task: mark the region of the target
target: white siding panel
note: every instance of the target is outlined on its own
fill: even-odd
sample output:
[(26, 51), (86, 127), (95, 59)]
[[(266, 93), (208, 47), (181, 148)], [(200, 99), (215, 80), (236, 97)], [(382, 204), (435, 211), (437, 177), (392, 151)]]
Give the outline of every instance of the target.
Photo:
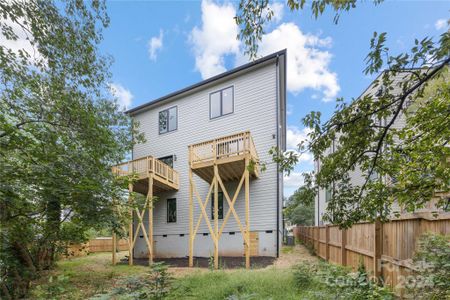
[[(277, 233), (277, 177), (276, 164), (271, 163), (271, 158), (268, 153), (269, 149), (277, 144), (276, 105), (276, 64), (270, 64), (224, 82), (143, 112), (135, 116), (135, 120), (139, 121), (141, 131), (145, 133), (146, 142), (135, 146), (133, 153), (133, 159), (149, 155), (160, 157), (174, 154), (177, 158), (173, 167), (179, 172), (180, 178), (179, 191), (160, 194), (154, 210), (154, 235), (173, 234), (189, 234), (188, 163), (188, 145), (243, 131), (250, 130), (256, 146), (260, 159), (267, 163), (267, 170), (261, 174), (259, 179), (253, 179), (250, 183), (250, 222), (252, 231), (259, 231), (272, 230)], [(226, 116), (210, 120), (209, 115), (209, 93), (229, 86), (234, 86), (234, 113)], [(178, 107), (178, 130), (163, 134), (158, 134), (158, 112), (175, 105)], [(166, 223), (166, 198), (177, 198), (177, 223)], [(244, 194), (243, 188), (235, 204), (235, 208), (243, 223), (245, 219)], [(198, 177), (194, 176), (199, 194), (204, 198), (208, 191), (208, 184)], [(227, 232), (240, 230), (232, 214), (224, 231)], [(226, 184), (231, 198), (238, 182), (231, 182)], [(203, 220), (199, 230), (199, 234), (209, 232), (208, 228)], [(194, 211), (196, 221), (201, 211), (194, 197), (195, 206)], [(263, 252), (276, 255), (276, 250), (272, 249)], [(224, 215), (229, 207), (224, 198)], [(164, 242), (160, 242), (158, 252), (164, 251), (161, 247)], [(272, 240), (269, 247), (274, 247)], [(207, 208), (210, 213), (210, 203)]]

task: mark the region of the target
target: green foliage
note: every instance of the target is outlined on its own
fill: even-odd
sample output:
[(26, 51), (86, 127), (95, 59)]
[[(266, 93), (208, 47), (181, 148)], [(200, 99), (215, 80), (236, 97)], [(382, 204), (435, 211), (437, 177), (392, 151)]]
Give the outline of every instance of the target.
[(158, 300), (166, 298), (170, 290), (173, 279), (171, 275), (168, 271), (168, 266), (161, 262), (152, 264), (151, 270), (147, 275), (141, 276), (132, 276), (121, 279), (116, 286), (111, 292), (91, 297), (92, 300), (109, 299), (143, 299)]
[[(449, 115), (450, 89), (447, 67), (450, 62), (450, 32), (446, 31), (437, 40), (427, 37), (414, 41), (414, 45), (408, 52), (392, 55), (387, 45), (387, 33), (374, 33), (370, 41), (370, 51), (366, 57), (365, 75), (374, 75), (385, 69), (373, 84), (374, 93), (380, 89), (379, 95), (367, 95), (347, 102), (338, 98), (335, 111), (330, 120), (322, 122), (320, 112), (312, 112), (303, 119), (304, 125), (312, 130), (307, 141), (298, 145), (298, 153), (312, 152), (315, 158), (320, 161), (320, 170), (307, 181), (307, 188), (316, 191), (333, 186), (333, 197), (327, 204), (327, 212), (323, 219), (346, 227), (363, 220), (386, 220), (391, 214), (392, 203), (396, 201), (409, 212), (423, 207), (432, 198), (435, 191), (449, 192), (450, 169), (446, 160), (450, 155), (449, 141), (450, 133), (450, 120)], [(244, 42), (246, 52), (252, 59), (257, 57), (258, 45), (264, 32), (264, 26), (269, 20), (270, 5), (268, 1), (241, 0), (236, 20), (241, 29), (239, 36)], [(310, 8), (315, 19), (331, 8), (336, 14), (334, 20), (337, 24), (340, 14), (357, 6), (357, 1), (316, 0), (309, 2), (302, 0), (288, 0), (287, 5), (291, 11)], [(293, 152), (283, 153), (274, 147), (270, 152), (282, 172), (290, 173), (298, 161), (299, 155)], [(360, 172), (364, 175), (364, 184), (356, 186), (351, 183), (352, 172)], [(448, 200), (443, 197), (438, 204), (438, 208), (448, 207)], [(395, 125), (402, 118), (406, 119), (404, 128), (399, 128)], [(332, 154), (325, 155), (331, 148), (336, 148)], [(383, 1), (374, 0), (375, 5)]]
[(188, 276), (180, 277), (174, 284), (175, 288), (169, 293), (167, 299), (265, 299), (304, 299), (294, 285), (291, 270), (287, 270), (268, 268), (267, 269), (251, 270), (240, 269), (236, 270), (208, 272), (201, 272), (195, 271)]
[[(241, 0), (239, 4), (239, 10), (237, 15), (235, 18), (237, 24), (241, 29), (237, 37), (244, 42), (245, 48), (245, 54), (247, 55), (252, 59), (256, 59), (258, 56), (258, 47), (264, 33), (265, 26), (270, 22), (274, 15), (274, 13), (270, 7), (270, 1), (266, 0)], [(357, 1), (355, 0), (314, 0), (310, 1), (302, 0), (288, 0), (286, 4), (291, 11), (302, 10), (306, 7), (311, 8), (311, 13), (316, 19), (325, 12), (328, 7), (335, 12), (334, 21), (337, 24), (341, 13), (356, 7)], [(380, 3), (384, 0), (371, 0), (375, 5)]]
[(67, 291), (70, 284), (68, 276), (62, 274), (55, 277), (50, 276), (47, 283), (42, 285), (38, 285), (34, 290), (33, 296), (37, 299), (54, 299), (54, 296), (58, 294), (63, 294)]
[(410, 280), (408, 280), (407, 293), (408, 295), (417, 299), (450, 299), (450, 236), (439, 235), (430, 233), (424, 235), (420, 238), (416, 252), (413, 261), (418, 273)]
[(2, 246), (0, 254), (0, 296), (7, 299), (25, 296), (31, 279), (38, 277), (41, 271), (51, 268), (56, 258), (67, 242), (81, 242), (86, 239), (85, 231), (90, 228), (99, 229), (117, 222), (112, 211), (111, 198), (121, 198), (122, 183), (112, 176), (110, 166), (123, 160), (135, 142), (142, 139), (134, 124), (122, 112), (117, 103), (109, 93), (109, 67), (111, 59), (100, 54), (98, 48), (102, 38), (102, 31), (109, 23), (104, 1), (87, 2), (72, 0), (62, 2), (44, 1), (1, 1), (0, 3), (0, 29), (6, 42), (21, 39), (28, 46), (18, 51), (8, 48), (8, 42), (0, 45), (0, 169), (0, 242)]
[(320, 263), (318, 264), (303, 264), (294, 268), (294, 276), (296, 285), (299, 290), (309, 290), (308, 295), (308, 299), (352, 299), (356, 300), (375, 299), (394, 299), (393, 293), (386, 288), (377, 285), (370, 280), (363, 266), (360, 266), (357, 272), (350, 273), (347, 269), (340, 266), (333, 265), (326, 263)]
[(289, 197), (286, 204), (286, 207), (283, 212), (287, 220), (292, 224), (302, 225), (309, 226), (314, 225), (314, 200), (315, 194), (313, 190), (308, 189), (305, 187), (301, 187), (293, 193), (294, 194)]

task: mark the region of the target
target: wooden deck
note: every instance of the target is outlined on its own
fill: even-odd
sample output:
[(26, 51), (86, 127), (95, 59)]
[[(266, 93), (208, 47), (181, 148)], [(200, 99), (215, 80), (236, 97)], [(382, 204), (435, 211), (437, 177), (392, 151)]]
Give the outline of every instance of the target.
[(154, 193), (170, 190), (179, 190), (179, 175), (177, 171), (161, 161), (151, 156), (148, 156), (130, 161), (112, 167), (112, 172), (118, 176), (126, 176), (134, 174), (139, 178), (134, 184), (133, 191), (146, 195), (148, 191), (148, 184), (150, 176), (153, 177)]
[(239, 180), (242, 176), (245, 165), (245, 158), (253, 162), (255, 167), (250, 170), (250, 175), (257, 178), (259, 176), (258, 163), (259, 160), (255, 145), (249, 131), (239, 133), (199, 143), (189, 146), (189, 156), (190, 166), (193, 172), (206, 181), (210, 183), (214, 175), (214, 165), (220, 165), (219, 172), (223, 181)]

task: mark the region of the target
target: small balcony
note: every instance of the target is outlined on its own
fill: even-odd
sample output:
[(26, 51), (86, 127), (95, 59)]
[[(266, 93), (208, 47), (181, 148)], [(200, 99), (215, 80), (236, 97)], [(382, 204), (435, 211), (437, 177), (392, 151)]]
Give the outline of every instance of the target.
[(137, 176), (137, 181), (134, 185), (133, 190), (142, 194), (146, 194), (148, 190), (148, 181), (151, 176), (153, 179), (154, 192), (159, 192), (179, 189), (179, 175), (177, 171), (161, 161), (151, 156), (141, 157), (112, 167), (112, 172), (117, 176), (128, 176), (133, 174)]
[(190, 166), (193, 172), (206, 181), (210, 183), (214, 175), (214, 165), (220, 165), (219, 170), (221, 178), (225, 181), (239, 180), (244, 172), (246, 158), (254, 163), (254, 167), (251, 168), (250, 175), (255, 178), (259, 177), (258, 164), (259, 159), (253, 139), (249, 131), (238, 133), (195, 144), (189, 146), (189, 158)]

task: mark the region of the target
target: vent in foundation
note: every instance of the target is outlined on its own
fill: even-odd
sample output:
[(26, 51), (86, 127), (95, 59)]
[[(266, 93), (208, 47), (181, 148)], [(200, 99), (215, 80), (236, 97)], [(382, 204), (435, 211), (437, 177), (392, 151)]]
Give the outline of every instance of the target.
[(184, 237), (185, 234), (179, 234), (180, 237)]
[(229, 232), (229, 235), (235, 235), (235, 232)]
[(266, 230), (265, 233), (273, 233), (273, 230)]
[(203, 236), (208, 236), (208, 233), (203, 233)]
[(163, 237), (167, 237), (167, 234), (164, 234)]
[(141, 235), (140, 234), (140, 238), (143, 238), (145, 236)]

